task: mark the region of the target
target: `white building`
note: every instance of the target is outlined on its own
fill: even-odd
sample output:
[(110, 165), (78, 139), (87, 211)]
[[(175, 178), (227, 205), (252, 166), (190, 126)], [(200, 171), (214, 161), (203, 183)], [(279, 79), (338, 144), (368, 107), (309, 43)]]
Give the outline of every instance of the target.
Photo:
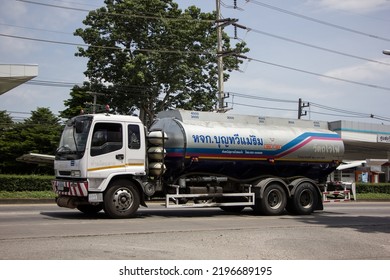
[(38, 76), (38, 65), (33, 65), (11, 64), (0, 64), (0, 95), (26, 82)]
[(345, 153), (343, 163), (333, 175), (331, 179), (335, 181), (352, 182), (369, 182), (374, 183), (390, 181), (390, 170), (389, 166), (390, 158), (390, 126), (382, 124), (374, 124), (346, 121), (338, 121), (329, 123), (330, 129), (340, 134), (345, 146)]

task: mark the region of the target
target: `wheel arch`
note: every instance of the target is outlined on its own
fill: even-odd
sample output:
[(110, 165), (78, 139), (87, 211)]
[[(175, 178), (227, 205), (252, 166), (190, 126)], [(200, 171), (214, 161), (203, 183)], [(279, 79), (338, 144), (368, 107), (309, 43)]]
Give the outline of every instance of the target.
[(138, 191), (140, 196), (140, 204), (145, 207), (147, 207), (145, 200), (145, 198), (143, 188), (140, 180), (133, 176), (134, 175), (129, 175), (121, 174), (120, 175), (116, 175), (110, 178), (109, 183), (108, 181), (107, 186), (104, 191), (105, 192), (107, 192), (108, 189), (118, 181), (123, 180), (129, 181), (130, 182), (134, 184)]
[(285, 181), (279, 178), (273, 177), (272, 178), (268, 178), (257, 181), (254, 185), (256, 197), (263, 199), (264, 195), (264, 191), (268, 185), (276, 183), (277, 184), (281, 186), (284, 190), (286, 194), (287, 198), (289, 198), (291, 197), (291, 193), (289, 188)]

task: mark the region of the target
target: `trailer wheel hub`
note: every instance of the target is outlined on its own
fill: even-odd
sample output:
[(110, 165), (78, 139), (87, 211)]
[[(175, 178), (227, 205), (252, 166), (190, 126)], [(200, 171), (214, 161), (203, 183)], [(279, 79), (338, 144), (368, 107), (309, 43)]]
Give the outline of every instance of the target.
[(300, 201), (302, 207), (307, 208), (311, 207), (313, 204), (313, 196), (311, 192), (306, 190), (301, 194)]
[(268, 200), (269, 206), (274, 209), (277, 208), (279, 208), (282, 202), (282, 195), (279, 190), (273, 190), (273, 191), (269, 193)]

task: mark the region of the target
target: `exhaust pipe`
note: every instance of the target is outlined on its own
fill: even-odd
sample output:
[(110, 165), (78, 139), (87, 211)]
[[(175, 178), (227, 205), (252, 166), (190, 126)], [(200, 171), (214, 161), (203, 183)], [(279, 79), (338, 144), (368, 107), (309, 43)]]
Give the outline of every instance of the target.
[(74, 209), (78, 206), (77, 200), (73, 199), (75, 198), (67, 197), (57, 197), (56, 200), (57, 205), (60, 207), (62, 207)]

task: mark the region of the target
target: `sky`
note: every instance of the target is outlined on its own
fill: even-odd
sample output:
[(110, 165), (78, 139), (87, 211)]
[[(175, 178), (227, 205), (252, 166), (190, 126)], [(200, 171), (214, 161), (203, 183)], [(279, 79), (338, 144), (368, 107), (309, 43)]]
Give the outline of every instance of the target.
[[(232, 37), (232, 44), (242, 39), (250, 49), (239, 71), (232, 72), (229, 79), (224, 85), (224, 91), (230, 95), (227, 100), (229, 113), (276, 117), (297, 118), (298, 99), (310, 105), (304, 109), (307, 113), (302, 119), (330, 121), (347, 120), (362, 122), (390, 124), (390, 56), (381, 52), (390, 48), (390, 0), (236, 0), (221, 0), (221, 18), (234, 18), (247, 29), (237, 29), (237, 40), (233, 27), (227, 26), (223, 30)], [(31, 112), (39, 107), (47, 107), (55, 114), (65, 109), (64, 100), (70, 98), (70, 90), (73, 84), (82, 84), (86, 79), (83, 73), (86, 69), (87, 59), (74, 56), (78, 44), (83, 44), (81, 38), (73, 36), (73, 31), (83, 26), (82, 21), (88, 12), (54, 7), (52, 5), (76, 8), (82, 10), (93, 10), (105, 4), (102, 0), (34, 0), (28, 1), (0, 0), (0, 64), (37, 64), (40, 74), (30, 83), (22, 85), (0, 96), (0, 110), (7, 110), (15, 119), (29, 117)], [(176, 0), (180, 8), (184, 9), (191, 5), (196, 5), (204, 12), (210, 12), (216, 9), (216, 0)]]

